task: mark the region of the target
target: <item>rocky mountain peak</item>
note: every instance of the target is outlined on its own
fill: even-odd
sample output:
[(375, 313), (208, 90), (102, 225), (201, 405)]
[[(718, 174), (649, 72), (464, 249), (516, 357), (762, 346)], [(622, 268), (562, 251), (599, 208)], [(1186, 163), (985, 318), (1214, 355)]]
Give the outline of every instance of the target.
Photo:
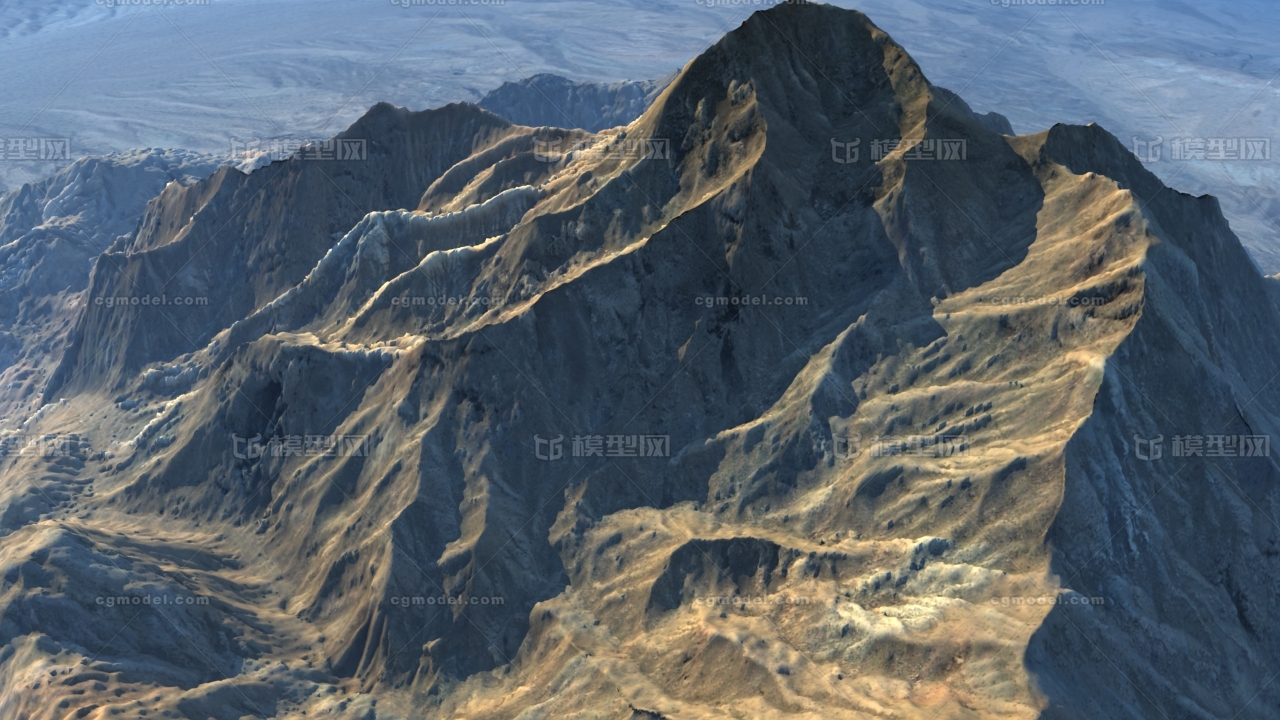
[[(1104, 717), (1197, 714), (1261, 717), (1277, 698), (1260, 669), (1276, 665), (1277, 530), (1265, 520), (1280, 504), (1269, 457), (1239, 455), (1233, 463), (1152, 453), (1155, 436), (1269, 436), (1279, 429), (1280, 311), (1213, 201), (1165, 189), (1102, 128), (1063, 126), (1019, 137), (926, 80), (907, 54), (861, 14), (810, 3), (762, 10), (686, 66), (632, 123), (597, 131), (521, 126), (469, 104), (420, 113), (380, 104), (338, 138), (366, 141), (366, 155), (325, 161), (298, 158), (164, 189), (132, 237), (98, 259), (60, 367), (28, 432), (71, 438), (65, 455), (14, 457), (3, 472), (38, 492), (6, 491), (3, 626), (15, 639), (7, 670), (17, 712), (74, 703), (89, 713), (141, 698), (170, 713), (223, 717), (334, 713), (339, 717), (780, 717), (807, 711), (838, 717)], [(118, 628), (93, 597), (125, 597), (142, 584), (160, 594), (209, 597)], [(97, 682), (78, 695), (44, 679), (84, 660)], [(1177, 683), (1189, 653), (1196, 668), (1226, 668), (1211, 684)], [(137, 295), (209, 299), (206, 304), (120, 304)], [(168, 620), (185, 642), (150, 642)], [(1096, 648), (1127, 671), (1080, 660)]]

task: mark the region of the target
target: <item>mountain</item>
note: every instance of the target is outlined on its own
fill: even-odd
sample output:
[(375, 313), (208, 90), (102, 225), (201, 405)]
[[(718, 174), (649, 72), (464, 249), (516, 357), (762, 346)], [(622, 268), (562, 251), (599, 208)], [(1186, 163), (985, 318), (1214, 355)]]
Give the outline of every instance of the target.
[[(1261, 440), (1280, 430), (1280, 309), (1213, 199), (1169, 190), (1102, 127), (1061, 125), (1019, 137), (928, 81), (908, 53), (860, 13), (809, 3), (760, 10), (685, 67), (633, 123), (598, 132), (517, 125), (472, 104), (416, 113), (380, 104), (337, 138), (367, 148), (365, 156), (327, 161), (297, 157), (245, 174), (227, 167), (192, 185), (171, 184), (150, 203), (136, 231), (97, 258), (64, 355), (24, 436), (57, 452), (10, 453), (0, 497), (0, 715), (19, 717), (333, 717), (918, 718), (1269, 717), (1277, 701), (1277, 470)], [(133, 296), (184, 301), (135, 306)]]
[(627, 81), (610, 84), (573, 81), (553, 74), (541, 73), (516, 82), (508, 82), (484, 96), (477, 104), (481, 107), (521, 125), (578, 128), (594, 132), (628, 124), (640, 116), (667, 85), (675, 78), (676, 74), (652, 81)]
[[(466, 4), (416, 0), (354, 4), (349, 0), (191, 0), (157, 13), (140, 0), (10, 0), (0, 4), (0, 64), (8, 69), (0, 113), (0, 136), (9, 140), (68, 139), (75, 157), (143, 147), (179, 147), (214, 154), (262, 139), (322, 139), (349, 125), (378, 100), (421, 110), (461, 100), (476, 101), (501, 84), (539, 72), (604, 83), (658, 77), (684, 64), (748, 14), (753, 3), (563, 0), (553, 7), (543, 3)], [(1276, 243), (1280, 174), (1271, 161), (1174, 160), (1175, 140), (1265, 140), (1280, 121), (1280, 99), (1270, 83), (1280, 67), (1273, 49), (1280, 21), (1269, 0), (1191, 4), (1180, 0), (1139, 0), (1083, 5), (1078, 11), (1024, 3), (956, 2), (952, 0), (831, 0), (868, 13), (901, 44), (907, 46), (932, 82), (956, 90), (982, 111), (1000, 110), (1019, 132), (1033, 132), (1058, 122), (1102, 124), (1132, 148), (1158, 148), (1139, 153), (1165, 182), (1194, 193), (1219, 196), (1232, 228), (1267, 274), (1280, 273), (1280, 247)], [(0, 192), (46, 176), (67, 162), (0, 161)], [(145, 39), (148, 52), (138, 52), (132, 43)]]
[(50, 372), (54, 369), (81, 304), (94, 261), (119, 238), (132, 233), (146, 204), (171, 183), (181, 186), (211, 175), (218, 163), (214, 157), (178, 150), (143, 149), (82, 159), (43, 180), (0, 196), (0, 389), (0, 416), (15, 418), (28, 415)]

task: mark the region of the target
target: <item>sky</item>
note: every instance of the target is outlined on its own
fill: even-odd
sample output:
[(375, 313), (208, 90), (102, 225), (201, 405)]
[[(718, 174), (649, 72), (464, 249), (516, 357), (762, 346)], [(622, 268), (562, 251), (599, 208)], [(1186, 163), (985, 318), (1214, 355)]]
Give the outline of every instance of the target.
[[(320, 139), (339, 132), (379, 100), (418, 109), (478, 98), (503, 82), (549, 71), (584, 81), (658, 78), (678, 68), (765, 4), (747, 0), (67, 0), (5, 0), (0, 4), (1, 136), (7, 152), (0, 162), (0, 190), (46, 176), (61, 159), (138, 147), (178, 147), (221, 155), (257, 138)], [(1180, 191), (1219, 195), (1228, 217), (1265, 272), (1280, 273), (1280, 148), (1267, 160), (1259, 151), (1280, 125), (1280, 3), (1258, 0), (1191, 3), (1163, 0), (1081, 0), (1079, 5), (1015, 5), (1016, 0), (840, 0), (832, 4), (861, 9), (909, 50), (931, 81), (957, 91), (978, 111), (998, 110), (1010, 118), (1017, 132), (1035, 132), (1058, 122), (1101, 124), (1142, 155), (1154, 172)], [(1233, 141), (1241, 156), (1248, 141), (1258, 159), (1228, 159)], [(1196, 142), (1218, 150), (1219, 160), (1199, 159)], [(1186, 149), (1191, 159), (1175, 159), (1175, 149)], [(41, 151), (58, 160), (41, 162)]]

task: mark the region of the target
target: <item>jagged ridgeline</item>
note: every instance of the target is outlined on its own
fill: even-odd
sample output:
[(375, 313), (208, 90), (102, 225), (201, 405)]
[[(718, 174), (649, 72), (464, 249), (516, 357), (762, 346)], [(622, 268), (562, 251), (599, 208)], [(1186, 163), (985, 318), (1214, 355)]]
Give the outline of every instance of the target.
[[(687, 65), (631, 124), (597, 131), (523, 127), (470, 104), (416, 113), (380, 104), (340, 136), (366, 152), (329, 161), (299, 157), (244, 174), (226, 167), (200, 183), (167, 185), (135, 232), (98, 258), (64, 355), (26, 432), (74, 442), (5, 459), (1, 673), (4, 717), (146, 717), (574, 718), (897, 718), (1270, 717), (1280, 700), (1277, 607), (1280, 549), (1275, 465), (1257, 443), (1280, 429), (1280, 311), (1213, 200), (1167, 189), (1101, 127), (1061, 126), (1024, 136), (928, 82), (909, 55), (860, 13), (812, 3), (762, 10)], [(1180, 452), (1192, 436), (1243, 438), (1235, 455)], [(132, 304), (130, 297), (209, 300)]]

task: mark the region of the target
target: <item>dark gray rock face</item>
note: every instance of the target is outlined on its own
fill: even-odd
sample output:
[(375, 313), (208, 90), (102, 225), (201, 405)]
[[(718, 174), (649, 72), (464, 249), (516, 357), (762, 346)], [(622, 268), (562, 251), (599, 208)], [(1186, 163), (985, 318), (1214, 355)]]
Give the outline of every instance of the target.
[[(1192, 197), (1167, 189), (1113, 138), (1099, 127), (1054, 127), (1042, 152), (1075, 174), (1103, 174), (1134, 195), (1161, 241), (1149, 249), (1143, 265), (1147, 288), (1140, 321), (1111, 358), (1092, 414), (1067, 446), (1064, 504), (1047, 538), (1054, 550), (1054, 571), (1081, 596), (1106, 598), (1106, 606), (1057, 604), (1028, 648), (1028, 661), (1053, 703), (1044, 717), (1112, 716), (1265, 717), (1280, 699), (1268, 680), (1280, 667), (1280, 632), (1273, 621), (1280, 616), (1280, 527), (1270, 520), (1280, 516), (1279, 472), (1272, 457), (1248, 448), (1249, 438), (1274, 438), (1280, 429), (1280, 407), (1272, 382), (1280, 372), (1280, 316), (1270, 298), (1272, 280), (1260, 276), (1211, 197)], [(1156, 454), (1134, 444), (1162, 436), (1164, 443)], [(1110, 663), (1122, 669), (1123, 677), (1107, 676)], [(1209, 450), (1187, 452), (1207, 439)]]
[(628, 124), (641, 115), (674, 78), (675, 74), (657, 80), (641, 81), (626, 81), (610, 84), (572, 81), (556, 75), (543, 73), (515, 82), (508, 82), (487, 94), (478, 105), (517, 124), (534, 127), (558, 127), (583, 129), (593, 132)]

